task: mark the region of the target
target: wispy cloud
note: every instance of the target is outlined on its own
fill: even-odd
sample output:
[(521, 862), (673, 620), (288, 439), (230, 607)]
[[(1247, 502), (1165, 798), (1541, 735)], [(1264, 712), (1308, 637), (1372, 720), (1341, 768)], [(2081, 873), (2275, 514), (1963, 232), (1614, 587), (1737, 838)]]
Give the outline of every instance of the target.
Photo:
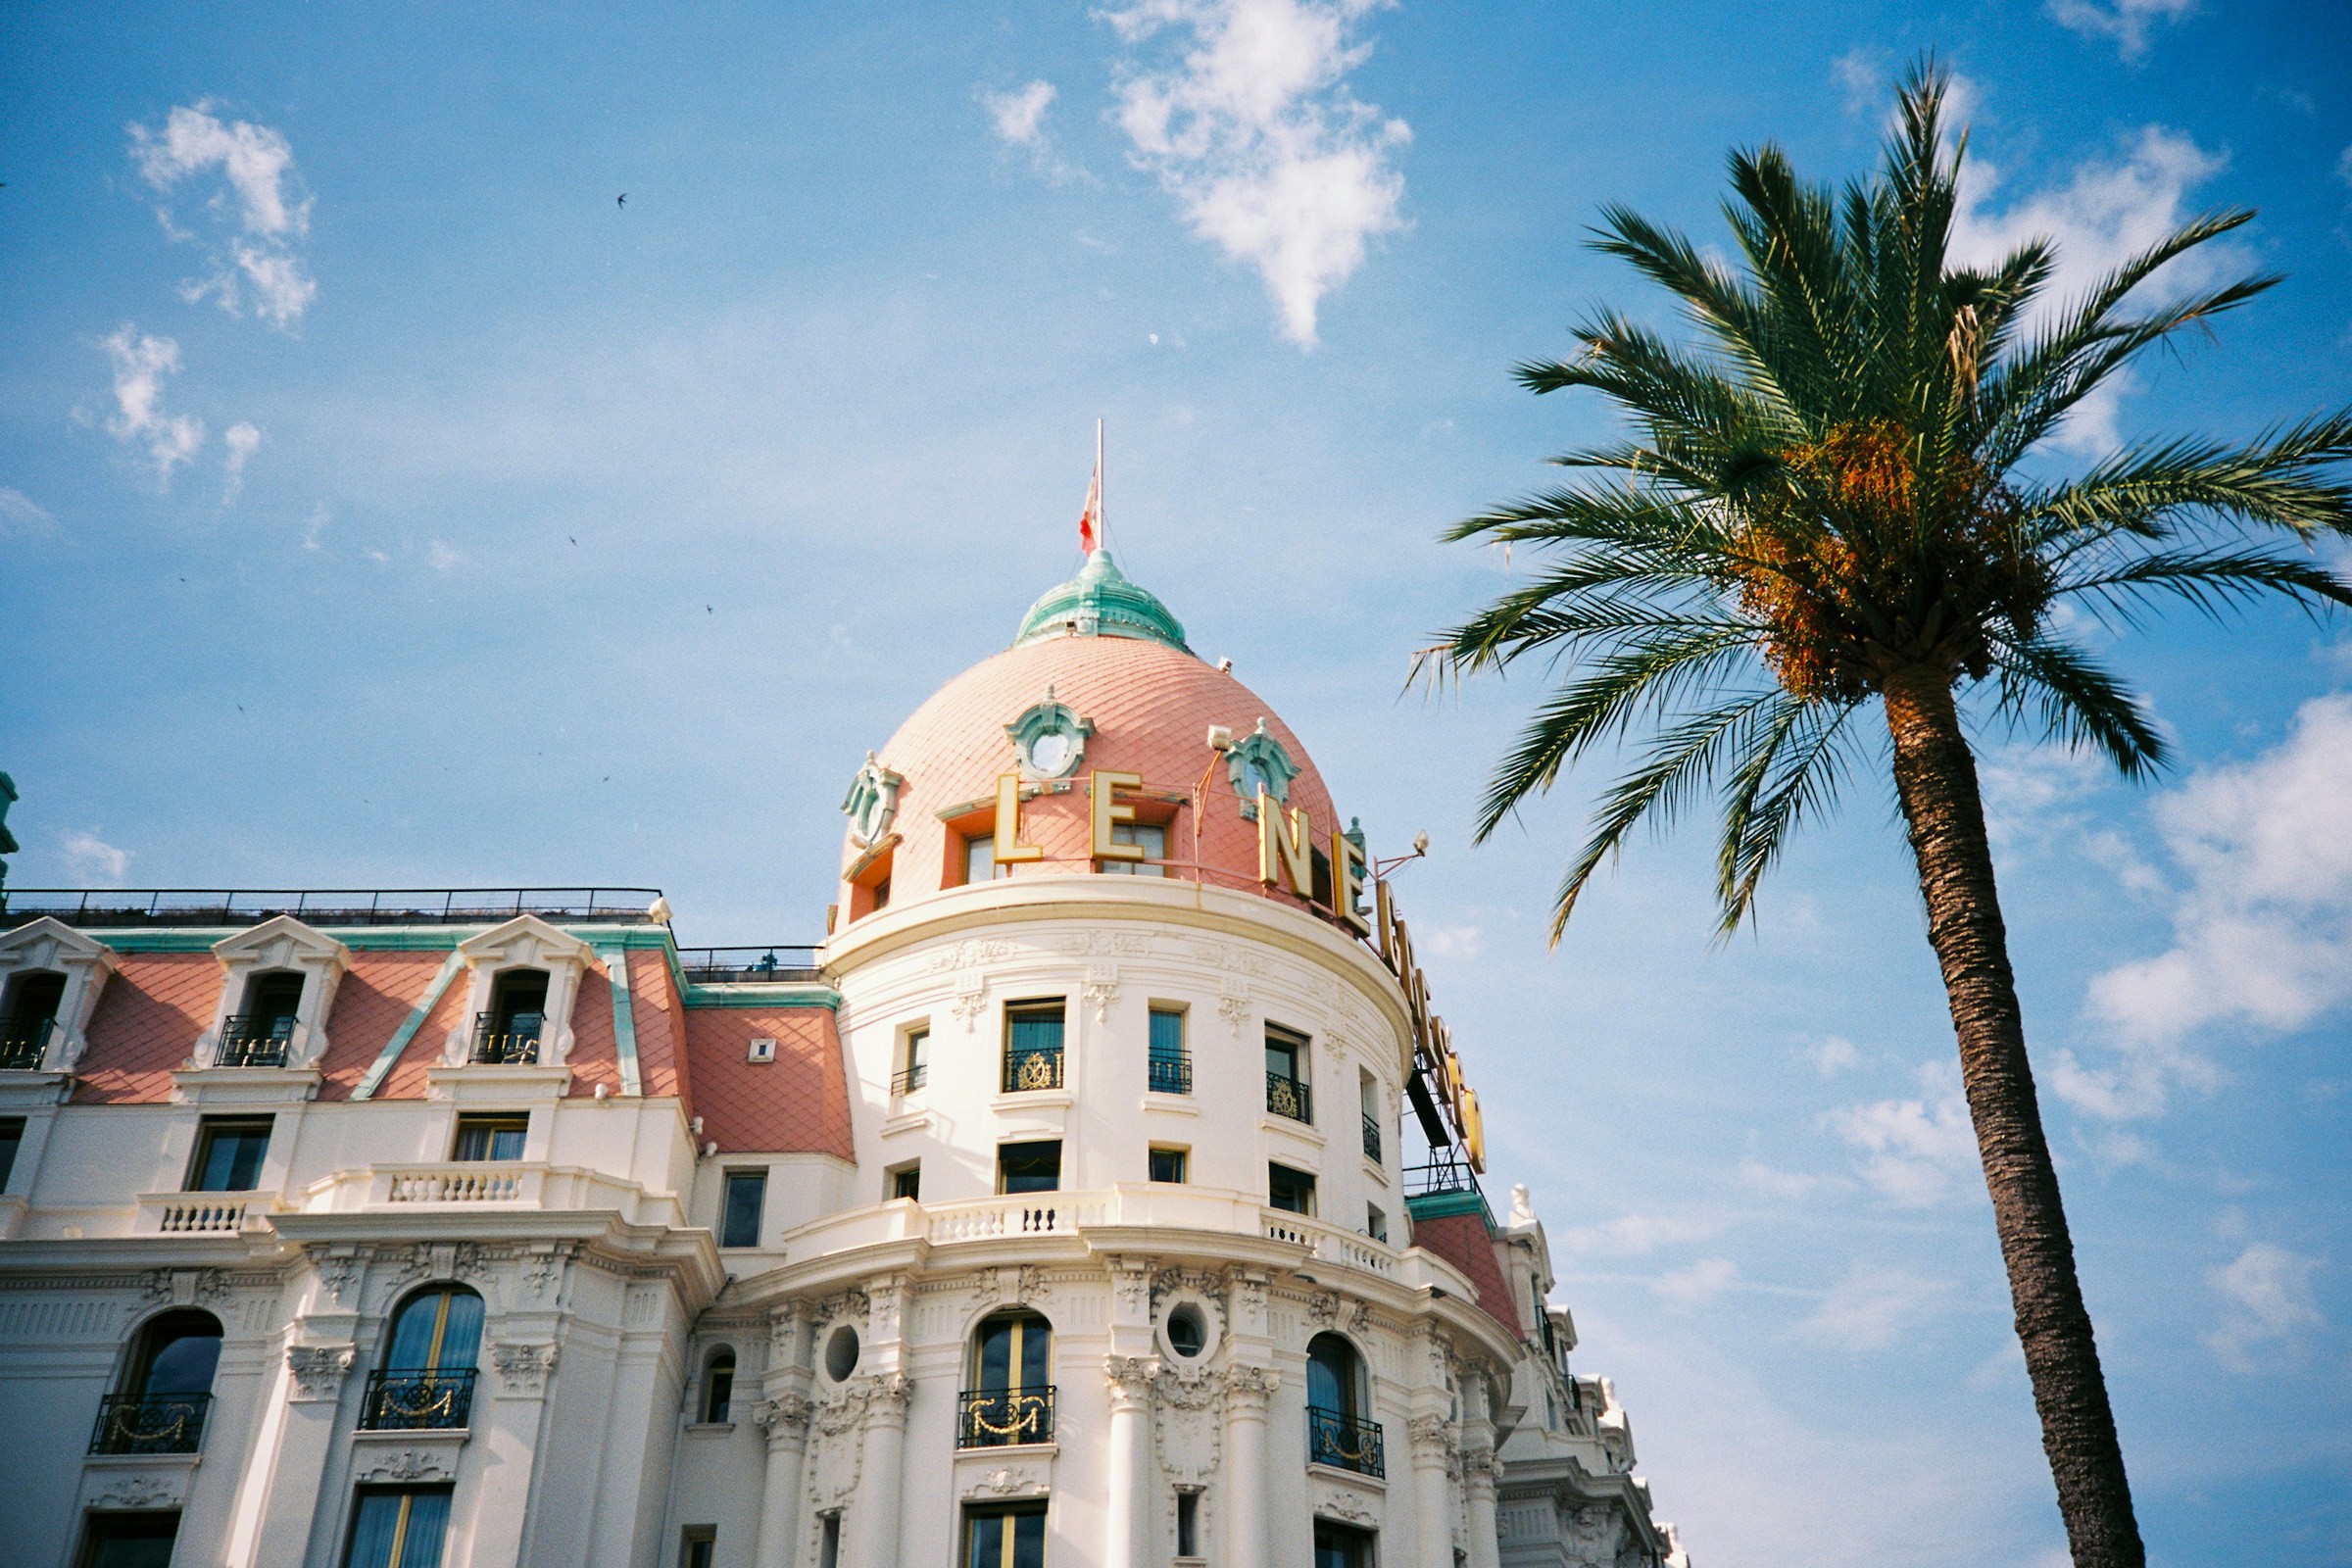
[(1736, 1171), (1736, 1178), (1741, 1185), (1777, 1198), (1791, 1199), (1804, 1197), (1822, 1189), (1847, 1186), (1843, 1178), (1781, 1170), (1749, 1155), (1741, 1159)]
[(1850, 1146), (1869, 1154), (1858, 1171), (1863, 1180), (1888, 1199), (1908, 1206), (1929, 1206), (1949, 1198), (1979, 1166), (1974, 1130), (1952, 1066), (1937, 1062), (1921, 1068), (1922, 1096), (1844, 1107), (1824, 1114), (1823, 1124)]
[(2197, 0), (2048, 0), (2047, 14), (2062, 26), (2085, 36), (2113, 38), (2124, 62), (2137, 62), (2147, 53), (2152, 25), (2159, 23), (2176, 23), (2194, 13)]
[(1039, 78), (1014, 91), (982, 94), (982, 102), (989, 112), (996, 134), (1008, 144), (1038, 152), (1045, 151), (1049, 145), (1043, 123), (1046, 113), (1056, 96), (1056, 88), (1050, 82)]
[(250, 457), (263, 441), (263, 432), (249, 421), (239, 421), (222, 432), (227, 451), (225, 463), (222, 502), (224, 506), (233, 502), (242, 489), (245, 467)]
[(1661, 1298), (1674, 1305), (1687, 1308), (1702, 1304), (1739, 1283), (1740, 1272), (1737, 1262), (1724, 1258), (1702, 1258), (1684, 1268), (1666, 1273), (1652, 1282), (1652, 1289)]
[(1806, 1055), (1822, 1078), (1829, 1078), (1859, 1065), (1862, 1055), (1853, 1042), (1841, 1036), (1829, 1036), (1823, 1038), (1807, 1049)]
[(74, 880), (82, 882), (97, 882), (103, 885), (120, 885), (126, 874), (131, 857), (130, 853), (107, 843), (93, 832), (84, 830), (72, 833), (64, 840), (63, 851)]
[(53, 515), (18, 489), (0, 487), (0, 537), (44, 535), (55, 531), (56, 523)]
[(2208, 767), (2157, 801), (2151, 809), (2180, 885), (2173, 895), (2174, 945), (2160, 955), (2113, 967), (2091, 980), (2087, 998), (2090, 1013), (2114, 1027), (2120, 1058), (2112, 1065), (2090, 1068), (2062, 1055), (2054, 1082), (2060, 1096), (2094, 1115), (2118, 1120), (2161, 1111), (2169, 1083), (2213, 1081), (2212, 1065), (2182, 1048), (2184, 1040), (2213, 1025), (2247, 1025), (2276, 1032), (2297, 1029), (2352, 999), (2352, 693), (2337, 693), (2305, 702), (2282, 742), (2249, 760)]
[(1571, 1228), (1553, 1234), (1554, 1245), (1565, 1251), (1582, 1254), (1625, 1256), (1646, 1254), (1661, 1247), (1696, 1240), (1711, 1234), (1714, 1226), (1669, 1217), (1630, 1214), (1595, 1225)]
[(165, 416), (161, 408), (165, 379), (181, 368), (178, 346), (173, 339), (139, 333), (127, 322), (99, 345), (112, 361), (116, 413), (108, 418), (106, 428), (122, 443), (144, 445), (160, 485), (168, 487), (173, 466), (190, 462), (204, 441), (204, 425), (193, 415)]
[(1404, 181), (1390, 160), (1411, 137), (1407, 125), (1355, 99), (1345, 79), (1372, 51), (1355, 29), (1379, 0), (1146, 0), (1107, 18), (1129, 45), (1171, 48), (1179, 57), (1155, 70), (1128, 62), (1117, 88), (1118, 118), (1140, 166), (1156, 173), (1196, 234), (1218, 244), (1230, 258), (1255, 266), (1280, 314), (1283, 335), (1303, 347), (1316, 343), (1320, 301), (1357, 270), (1371, 237), (1397, 229)]
[[(249, 295), (254, 313), (282, 328), (291, 328), (315, 298), (318, 289), (297, 248), (308, 232), (312, 199), (303, 192), (287, 138), (273, 128), (241, 121), (221, 122), (212, 100), (172, 108), (160, 128), (130, 124), (130, 155), (147, 184), (161, 195), (172, 195), (184, 181), (217, 172), (220, 182), (204, 206), (216, 228), (228, 230), (210, 251), (213, 272), (182, 286), (182, 295), (192, 301), (212, 296), (232, 315), (242, 315)], [(198, 236), (176, 224), (172, 207), (158, 207), (158, 219), (174, 241), (196, 241)]]
[(1876, 1269), (1857, 1265), (1824, 1299), (1818, 1309), (1799, 1325), (1801, 1335), (1823, 1344), (1853, 1350), (1885, 1349), (1917, 1326), (1950, 1309), (1954, 1289), (1953, 1282), (1899, 1270)]
[(434, 539), (429, 544), (427, 555), (428, 564), (436, 570), (446, 572), (465, 563), (466, 558), (442, 540)]
[(1886, 54), (1885, 50), (1865, 45), (1857, 45), (1832, 62), (1832, 76), (1845, 92), (1847, 113), (1862, 114), (1877, 100), (1886, 79)]
[(2326, 1321), (2316, 1303), (2312, 1283), (2320, 1261), (2267, 1242), (2250, 1243), (2232, 1262), (2208, 1270), (2206, 1280), (2226, 1300), (2223, 1316), (2204, 1341), (2228, 1366), (2238, 1371), (2254, 1370), (2255, 1349), (2288, 1341)]

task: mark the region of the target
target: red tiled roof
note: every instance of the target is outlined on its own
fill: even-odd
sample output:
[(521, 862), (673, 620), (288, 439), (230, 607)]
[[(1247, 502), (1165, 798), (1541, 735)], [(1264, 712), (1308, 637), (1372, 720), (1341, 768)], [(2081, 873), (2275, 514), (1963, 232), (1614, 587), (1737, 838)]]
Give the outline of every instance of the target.
[(211, 953), (122, 956), (118, 971), (106, 981), (87, 1031), (88, 1048), (76, 1070), (81, 1077), (73, 1099), (75, 1103), (161, 1102), (171, 1099), (171, 1075), (184, 1065), (218, 1005), (224, 971)]
[(1411, 1226), (1412, 1242), (1451, 1263), (1467, 1275), (1478, 1291), (1478, 1305), (1510, 1332), (1515, 1341), (1525, 1335), (1513, 1296), (1495, 1254), (1494, 1245), (1483, 1218), (1475, 1213), (1464, 1212), (1413, 1219)]
[[(370, 953), (355, 951), (349, 968), (338, 985), (327, 1024), (328, 1047), (321, 1065), (320, 1101), (347, 1100), (368, 1067), (425, 995), (447, 955), (429, 952)], [(437, 1036), (426, 1047), (422, 1030), (410, 1051), (437, 1054), (443, 1041)]]
[[(821, 1152), (855, 1160), (845, 1068), (833, 1013), (824, 1007), (781, 1007), (772, 1009), (692, 1008), (684, 1014), (693, 1095), (688, 1109), (704, 1118), (703, 1139), (715, 1142), (722, 1152)], [(749, 1043), (756, 1038), (772, 1038), (778, 1043), (773, 1063), (748, 1061)]]

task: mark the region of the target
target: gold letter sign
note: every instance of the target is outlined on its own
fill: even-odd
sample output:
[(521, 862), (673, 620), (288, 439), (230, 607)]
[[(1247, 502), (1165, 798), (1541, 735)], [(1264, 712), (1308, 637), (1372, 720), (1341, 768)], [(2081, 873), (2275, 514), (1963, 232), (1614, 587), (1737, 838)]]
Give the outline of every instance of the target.
[(1146, 858), (1142, 844), (1114, 842), (1114, 824), (1135, 820), (1135, 807), (1113, 803), (1118, 788), (1139, 789), (1143, 782), (1141, 775), (1098, 769), (1090, 775), (1089, 785), (1092, 814), (1090, 855), (1096, 859), (1140, 860)]
[(999, 780), (993, 856), (998, 864), (1043, 859), (1042, 847), (1019, 843), (1019, 778), (1017, 774), (1003, 774)]

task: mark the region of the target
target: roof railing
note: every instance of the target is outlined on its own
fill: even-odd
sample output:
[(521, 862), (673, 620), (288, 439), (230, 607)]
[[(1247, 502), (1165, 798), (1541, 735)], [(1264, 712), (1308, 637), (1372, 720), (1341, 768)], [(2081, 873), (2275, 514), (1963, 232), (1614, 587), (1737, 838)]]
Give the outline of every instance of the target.
[(77, 927), (252, 926), (283, 913), (319, 926), (467, 925), (502, 923), (525, 912), (558, 922), (641, 924), (650, 922), (649, 908), (662, 894), (655, 888), (523, 888), (431, 889), (101, 889), (15, 888), (0, 896), (0, 918), (14, 924), (45, 915)]
[(704, 984), (809, 982), (823, 978), (815, 944), (769, 944), (749, 946), (678, 949), (678, 960), (685, 979), (692, 984)]

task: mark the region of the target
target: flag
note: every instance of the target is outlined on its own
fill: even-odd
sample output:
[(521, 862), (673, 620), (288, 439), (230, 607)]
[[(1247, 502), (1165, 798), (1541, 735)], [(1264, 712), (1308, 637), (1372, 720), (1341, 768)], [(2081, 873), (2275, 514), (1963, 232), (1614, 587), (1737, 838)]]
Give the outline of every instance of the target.
[(1082, 551), (1090, 555), (1101, 547), (1102, 521), (1102, 468), (1099, 457), (1079, 523), (1079, 531)]

